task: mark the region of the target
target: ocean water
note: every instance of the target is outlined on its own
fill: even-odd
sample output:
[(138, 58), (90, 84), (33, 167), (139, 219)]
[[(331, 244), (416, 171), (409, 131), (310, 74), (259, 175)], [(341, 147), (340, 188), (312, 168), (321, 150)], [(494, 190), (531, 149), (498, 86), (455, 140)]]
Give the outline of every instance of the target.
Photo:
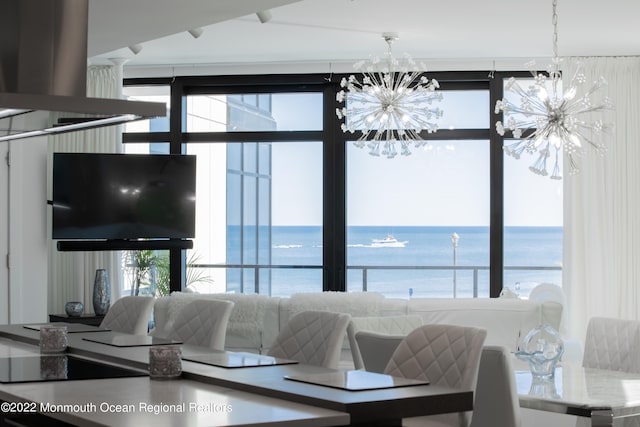
[[(347, 291), (369, 290), (382, 293), (389, 297), (450, 297), (454, 295), (458, 297), (489, 297), (489, 227), (396, 227), (354, 226), (347, 229)], [(260, 291), (275, 296), (285, 296), (297, 292), (312, 292), (322, 289), (322, 228), (311, 226), (276, 226), (272, 228), (271, 264), (286, 266), (314, 266), (318, 268), (277, 268), (260, 274)], [(504, 285), (524, 296), (538, 283), (547, 282), (561, 284), (562, 248), (562, 227), (506, 227), (504, 241), (505, 255)], [(374, 244), (373, 239), (382, 239), (389, 233), (405, 244), (400, 247), (387, 247)], [(455, 254), (455, 264), (459, 269), (454, 271), (454, 251), (452, 240), (453, 232), (459, 236)], [(233, 289), (234, 285), (228, 282), (228, 289)]]

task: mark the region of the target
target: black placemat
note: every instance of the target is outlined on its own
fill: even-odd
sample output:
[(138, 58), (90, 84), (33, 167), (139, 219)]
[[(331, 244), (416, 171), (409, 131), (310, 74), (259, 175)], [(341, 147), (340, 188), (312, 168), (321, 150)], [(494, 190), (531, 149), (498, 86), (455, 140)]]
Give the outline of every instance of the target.
[(227, 368), (239, 368), (293, 364), (299, 363), (294, 360), (284, 359), (247, 352), (221, 352), (223, 351), (205, 354), (183, 356), (182, 360), (189, 361), (215, 366)]
[(155, 346), (162, 345), (177, 345), (182, 344), (182, 342), (168, 339), (143, 335), (115, 335), (113, 336), (82, 337), (82, 339), (86, 341), (109, 345), (117, 347)]
[(107, 332), (111, 329), (77, 323), (73, 323), (54, 322), (56, 323), (42, 324), (34, 324), (24, 325), (23, 327), (27, 329), (35, 330), (39, 331), (41, 327), (48, 326), (66, 326), (68, 334), (69, 333), (98, 332)]
[(428, 381), (409, 379), (371, 372), (359, 370), (351, 370), (347, 371), (339, 371), (316, 374), (310, 374), (288, 375), (284, 377), (285, 379), (317, 385), (346, 390), (357, 391), (381, 389), (403, 387), (421, 385), (429, 385)]

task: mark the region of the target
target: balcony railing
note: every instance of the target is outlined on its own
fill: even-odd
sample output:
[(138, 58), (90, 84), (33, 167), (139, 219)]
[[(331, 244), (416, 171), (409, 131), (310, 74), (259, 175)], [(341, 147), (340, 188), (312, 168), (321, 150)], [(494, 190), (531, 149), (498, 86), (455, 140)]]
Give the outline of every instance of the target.
[[(362, 291), (369, 291), (369, 272), (379, 270), (391, 271), (396, 270), (404, 270), (419, 271), (421, 270), (451, 272), (451, 284), (453, 297), (456, 297), (457, 291), (456, 287), (461, 283), (457, 283), (457, 272), (471, 272), (472, 278), (471, 288), (473, 297), (476, 298), (479, 296), (479, 273), (483, 271), (488, 273), (490, 266), (347, 266), (348, 270), (362, 270)], [(555, 266), (506, 266), (503, 270), (510, 271), (561, 271), (563, 267)]]
[[(349, 291), (381, 291), (377, 289), (370, 289), (370, 275), (375, 272), (386, 271), (432, 271), (449, 272), (451, 279), (451, 292), (453, 296), (457, 296), (458, 287), (464, 285), (467, 290), (469, 286), (468, 276), (462, 276), (458, 277), (458, 273), (464, 274), (471, 272), (471, 293), (474, 299), (479, 296), (479, 289), (481, 282), (480, 276), (483, 271), (488, 275), (490, 266), (454, 266), (450, 265), (438, 266), (392, 266), (350, 265), (346, 267), (349, 272), (361, 272), (360, 284), (355, 284), (352, 278), (348, 283)], [(226, 291), (231, 288), (243, 293), (261, 293), (260, 290), (264, 288), (261, 272), (269, 270), (323, 270), (321, 265), (275, 265), (253, 264), (194, 264), (189, 268), (214, 269), (239, 269), (244, 272), (253, 270), (251, 277), (243, 278), (242, 283), (227, 283)], [(505, 266), (504, 270), (510, 272), (545, 272), (562, 271), (562, 266)], [(313, 292), (319, 289), (309, 289), (300, 286), (295, 292)], [(271, 282), (266, 287), (271, 291)], [(517, 279), (513, 284), (518, 285)], [(404, 290), (400, 290), (405, 296)]]

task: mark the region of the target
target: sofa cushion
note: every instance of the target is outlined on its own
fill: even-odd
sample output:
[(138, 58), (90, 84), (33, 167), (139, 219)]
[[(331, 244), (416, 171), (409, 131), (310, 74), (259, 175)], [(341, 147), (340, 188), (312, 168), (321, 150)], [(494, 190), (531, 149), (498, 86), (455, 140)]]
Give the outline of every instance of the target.
[[(460, 299), (444, 298), (440, 299), (418, 298), (409, 299), (387, 298), (380, 294), (371, 292), (355, 292), (351, 293), (325, 292), (295, 294), (288, 298), (251, 294), (206, 294), (173, 292), (172, 296), (158, 298), (154, 306), (155, 334), (166, 336), (180, 308), (195, 298), (213, 298), (233, 301), (235, 305), (230, 317), (227, 330), (226, 349), (233, 351), (246, 351), (266, 353), (272, 344), (282, 327), (292, 315), (301, 311), (316, 310), (347, 313), (354, 317), (419, 315), (425, 323), (444, 323), (485, 328), (488, 332), (487, 345), (503, 345), (514, 351), (519, 336), (523, 336), (531, 329), (543, 323), (559, 329), (563, 306), (555, 302), (497, 298), (491, 299)], [(342, 352), (341, 368), (350, 369), (354, 367), (348, 339), (344, 339)]]
[(542, 303), (527, 300), (494, 298), (490, 299), (461, 299), (439, 299), (415, 298), (408, 301), (408, 314), (416, 314), (422, 316), (424, 324), (450, 324), (464, 326), (471, 326), (486, 329), (488, 333), (486, 340), (486, 345), (503, 345), (514, 351), (520, 337), (524, 337), (528, 331), (542, 323), (547, 323), (556, 329), (560, 327), (560, 319), (562, 308), (560, 304), (549, 302)]
[(299, 312), (304, 311), (329, 311), (349, 314), (353, 317), (380, 316), (381, 306), (386, 298), (381, 294), (373, 292), (354, 292), (350, 293), (340, 292), (319, 292), (317, 293), (302, 293), (294, 294), (281, 304), (281, 310), (280, 327), (283, 327), (288, 321), (290, 317)]
[(278, 325), (264, 325), (265, 313), (269, 311), (277, 310), (278, 298), (255, 294), (232, 294), (228, 293), (210, 294), (204, 294), (175, 292), (171, 294), (166, 328), (170, 328), (180, 310), (187, 304), (195, 299), (217, 299), (231, 301), (235, 304), (230, 316), (227, 328), (226, 348), (230, 350), (238, 350), (260, 352), (262, 348), (262, 331), (265, 326), (278, 328)]

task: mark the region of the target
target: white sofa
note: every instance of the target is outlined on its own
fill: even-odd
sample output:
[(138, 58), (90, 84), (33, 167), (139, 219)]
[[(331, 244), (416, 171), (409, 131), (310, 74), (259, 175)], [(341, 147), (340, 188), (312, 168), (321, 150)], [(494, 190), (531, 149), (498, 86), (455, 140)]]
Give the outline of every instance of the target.
[[(229, 350), (266, 353), (281, 328), (293, 314), (306, 310), (323, 310), (348, 313), (353, 317), (419, 315), (425, 323), (444, 323), (485, 328), (488, 332), (485, 345), (503, 345), (515, 351), (518, 338), (542, 323), (546, 323), (559, 330), (562, 316), (562, 305), (555, 302), (544, 302), (506, 298), (490, 299), (456, 299), (450, 298), (438, 299), (418, 298), (410, 299), (386, 298), (380, 294), (370, 292), (362, 293), (348, 293), (334, 292), (293, 294), (290, 298), (273, 297), (251, 294), (206, 294), (174, 292), (171, 296), (161, 297), (155, 302), (153, 335), (166, 336), (178, 312), (186, 303), (198, 298), (213, 298), (233, 301), (235, 305), (228, 323), (225, 348)], [(354, 367), (348, 342), (344, 339), (341, 367)]]

